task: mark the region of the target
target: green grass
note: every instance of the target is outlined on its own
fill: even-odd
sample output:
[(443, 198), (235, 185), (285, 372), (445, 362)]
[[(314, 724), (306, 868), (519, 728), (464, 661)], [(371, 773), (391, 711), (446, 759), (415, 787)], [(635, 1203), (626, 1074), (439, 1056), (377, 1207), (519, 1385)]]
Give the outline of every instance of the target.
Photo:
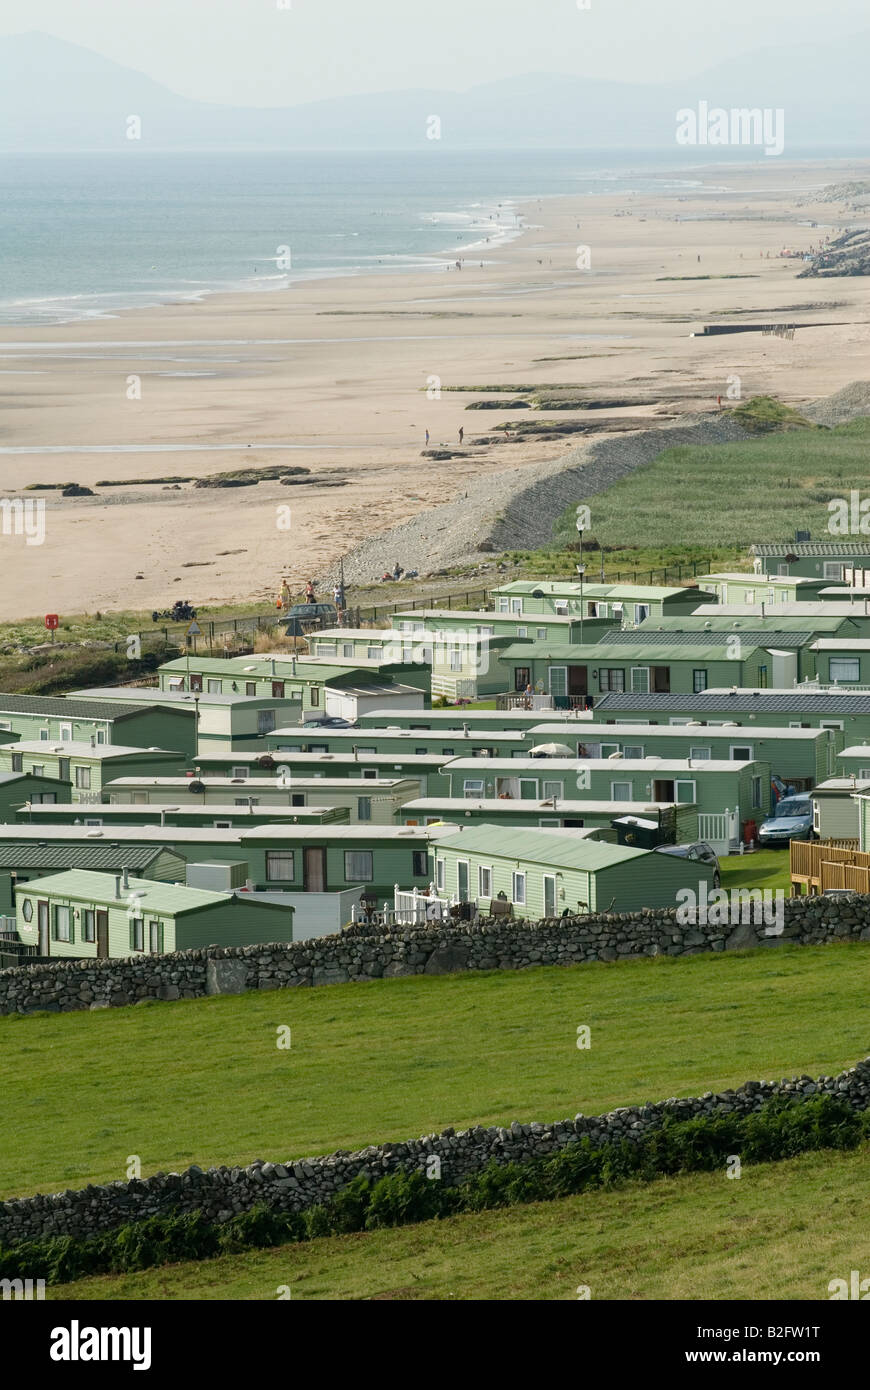
[[(129, 1155), (140, 1155), (143, 1175), (188, 1166), (295, 1158), (457, 1127), (598, 1113), (613, 1107), (800, 1073), (833, 1074), (870, 1052), (870, 1002), (867, 948), (859, 944), (813, 948), (784, 946), (734, 954), (385, 981), (223, 997), (143, 1008), (0, 1018), (5, 1110), (16, 1122), (0, 1128), (0, 1197), (82, 1186), (124, 1177)], [(292, 1027), (292, 1049), (276, 1049), (277, 1026)], [(576, 1049), (578, 1024), (592, 1028), (592, 1048)]]
[(293, 1300), (574, 1300), (580, 1285), (588, 1286), (593, 1300), (827, 1299), (829, 1282), (867, 1264), (865, 1231), (870, 1223), (870, 1144), (849, 1152), (821, 1151), (778, 1163), (744, 1166), (741, 1179), (729, 1180), (723, 1172), (679, 1176), (535, 1204), (454, 1217), (440, 1222), (340, 1237), (170, 1266), (130, 1275), (92, 1277), (46, 1291), (48, 1299), (196, 1299), (269, 1300), (285, 1287)]
[[(605, 545), (684, 545), (706, 549), (710, 536), (721, 546), (745, 546), (757, 540), (791, 535), (796, 528), (806, 528), (815, 536), (825, 536), (830, 518), (827, 503), (834, 498), (848, 498), (850, 489), (870, 489), (870, 418), (862, 418), (830, 430), (801, 426), (799, 417), (783, 430), (783, 408), (762, 402), (736, 409), (742, 423), (759, 431), (758, 437), (741, 443), (672, 448), (591, 500), (578, 496), (577, 503), (588, 501), (592, 512), (590, 529), (596, 541)], [(570, 507), (557, 522), (556, 540), (571, 540), (575, 515)], [(588, 563), (595, 569), (595, 556)]]
[[(749, 558), (741, 547), (712, 544), (683, 545), (663, 543), (652, 545), (641, 544), (635, 546), (605, 545), (603, 554), (605, 582), (623, 581), (644, 584), (692, 584), (694, 568), (698, 576), (708, 569), (746, 570)], [(575, 510), (572, 505), (559, 519), (556, 525), (558, 539), (550, 546), (534, 550), (513, 550), (506, 552), (502, 558), (511, 568), (501, 579), (502, 584), (516, 579), (561, 577), (576, 582), (575, 566), (580, 559), (575, 528)], [(601, 576), (602, 551), (583, 546), (586, 583), (598, 583)]]
[(737, 855), (720, 858), (722, 887), (729, 891), (740, 888), (782, 889), (789, 897), (791, 884), (790, 873), (790, 857), (788, 848), (780, 849), (758, 850), (743, 856)]

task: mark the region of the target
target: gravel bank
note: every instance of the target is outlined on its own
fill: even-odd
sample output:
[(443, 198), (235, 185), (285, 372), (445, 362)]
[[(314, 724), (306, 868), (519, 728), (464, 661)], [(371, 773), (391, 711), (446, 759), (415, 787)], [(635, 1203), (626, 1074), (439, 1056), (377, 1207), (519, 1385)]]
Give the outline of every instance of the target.
[[(347, 555), (344, 564), (346, 581), (355, 585), (377, 580), (398, 561), (405, 570), (417, 569), (422, 576), (460, 564), (480, 562), (485, 553), (545, 546), (552, 541), (554, 524), (567, 507), (588, 501), (636, 469), (652, 462), (662, 451), (678, 445), (704, 445), (738, 442), (752, 437), (728, 415), (687, 416), (683, 424), (602, 439), (570, 450), (557, 459), (475, 478), (471, 472), (461, 485), (462, 492), (456, 500), (425, 512), (403, 524), (365, 540)], [(870, 412), (870, 382), (856, 382), (829, 397), (815, 402), (803, 412), (816, 423), (831, 426)], [(320, 582), (332, 584), (338, 572), (334, 568)]]
[[(476, 479), (471, 472), (460, 485), (462, 491), (455, 501), (435, 507), (400, 525), (365, 540), (344, 558), (345, 582), (358, 585), (378, 579), (398, 561), (405, 570), (418, 570), (422, 577), (453, 566), (482, 560), (481, 544), (494, 551), (543, 546), (552, 541), (555, 521), (568, 506), (589, 500), (637, 468), (649, 463), (662, 451), (676, 445), (723, 443), (747, 438), (746, 433), (728, 417), (688, 417), (685, 424), (606, 439), (574, 448), (555, 460), (515, 468)], [(321, 586), (332, 583), (337, 575), (337, 566), (320, 579)]]

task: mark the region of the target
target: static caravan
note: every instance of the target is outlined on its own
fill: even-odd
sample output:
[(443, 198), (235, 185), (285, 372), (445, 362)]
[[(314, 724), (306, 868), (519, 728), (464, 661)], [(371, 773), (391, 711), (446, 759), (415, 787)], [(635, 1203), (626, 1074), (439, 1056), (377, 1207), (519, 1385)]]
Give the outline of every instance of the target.
[(759, 760), (770, 765), (774, 774), (797, 791), (807, 791), (836, 770), (836, 743), (833, 731), (825, 729), (797, 729), (752, 725), (748, 729), (736, 723), (706, 724), (691, 721), (681, 725), (596, 724), (573, 727), (560, 723), (542, 723), (530, 734), (535, 742), (546, 746), (550, 741), (563, 742), (577, 757), (639, 759), (653, 756), (694, 760)]
[(39, 944), (39, 955), (84, 958), (122, 958), (165, 954), (212, 945), (237, 946), (293, 941), (293, 906), (229, 893), (211, 892), (183, 885), (159, 883), (126, 875), (113, 876), (77, 869), (32, 881), (15, 892), (18, 937), (27, 944)]
[(344, 753), (301, 753), (281, 747), (281, 739), (275, 735), (273, 752), (279, 769), (286, 768), (290, 777), (334, 779), (346, 777), (376, 780), (414, 779), (420, 783), (420, 795), (434, 795), (448, 792), (449, 780), (443, 770), (448, 759), (442, 754), (417, 754), (410, 751), (392, 754)]
[(0, 693), (0, 731), (15, 729), (19, 741), (74, 742), (78, 743), (115, 744), (128, 747), (154, 747), (176, 749), (190, 754), (196, 749), (194, 710), (157, 706), (149, 698), (150, 690), (132, 687), (125, 690), (113, 688), (98, 692), (77, 692), (66, 696), (14, 695)]
[(703, 575), (698, 578), (699, 585), (722, 604), (744, 604), (749, 607), (760, 603), (775, 604), (782, 602), (813, 601), (819, 597), (823, 588), (830, 585), (837, 576), (833, 574), (803, 577), (789, 574), (773, 574), (741, 572), (723, 572)]
[(825, 728), (833, 731), (837, 751), (847, 744), (870, 737), (870, 693), (801, 687), (789, 690), (730, 687), (724, 686), (693, 695), (620, 693), (601, 696), (594, 709), (594, 723), (620, 723), (685, 724), (693, 721), (708, 725), (731, 723), (746, 726), (755, 723), (768, 727)]
[(855, 796), (870, 792), (870, 777), (862, 778), (851, 775), (828, 778), (812, 790), (811, 797), (813, 808), (813, 830), (816, 837), (822, 840), (852, 840), (857, 848), (859, 837), (859, 804)]
[(14, 822), (22, 808), (30, 804), (36, 805), (70, 803), (72, 789), (69, 781), (61, 782), (56, 778), (22, 772), (1, 772), (0, 777), (0, 822), (7, 823)]
[(22, 741), (0, 746), (0, 772), (26, 773), (71, 785), (71, 802), (91, 805), (101, 801), (105, 783), (119, 776), (170, 776), (179, 772), (187, 762), (187, 754), (154, 748), (145, 749), (115, 745), (96, 745), (74, 742), (55, 744), (44, 741)]
[(819, 638), (813, 645), (812, 649), (816, 656), (817, 668), (817, 677), (820, 683), (831, 686), (850, 685), (870, 688), (870, 638)]
[(422, 798), (408, 803), (396, 813), (396, 819), (405, 825), (436, 825), (444, 822), (461, 825), (500, 824), (506, 827), (560, 828), (589, 831), (597, 830), (601, 837), (615, 841), (618, 836), (613, 822), (628, 816), (654, 822), (659, 832), (657, 839), (662, 843), (687, 843), (696, 838), (697, 816), (694, 806), (662, 803), (587, 800), (551, 798), (544, 802), (490, 798), (479, 800), (468, 798)]
[(637, 626), (651, 618), (659, 618), (671, 613), (689, 612), (701, 602), (710, 600), (712, 595), (693, 586), (675, 587), (649, 585), (581, 583), (577, 580), (540, 581), (524, 580), (503, 584), (493, 591), (494, 606), (497, 612), (518, 615), (550, 614), (568, 616), (614, 620), (619, 624)]
[[(344, 825), (311, 826), (278, 824), (244, 828), (202, 828), (127, 825), (97, 828), (49, 825), (39, 827), (39, 845), (105, 845), (122, 850), (133, 845), (170, 848), (188, 862), (241, 862), (248, 866), (246, 880), (254, 891), (331, 892), (360, 889), (379, 898), (392, 894), (395, 885), (410, 882), (421, 888), (429, 883), (427, 852), (431, 832), (423, 827)], [(0, 826), (0, 848), (34, 843), (34, 826)]]
[(184, 856), (162, 844), (118, 844), (79, 839), (75, 841), (46, 841), (39, 832), (30, 831), (30, 838), (14, 843), (0, 843), (0, 915), (15, 915), (14, 893), (16, 886), (61, 871), (80, 869), (108, 874), (119, 874), (125, 869), (143, 878), (166, 882), (176, 882), (184, 879), (186, 864)]
[[(413, 712), (378, 710), (362, 716), (358, 722), (358, 730), (379, 730), (389, 732), (395, 728), (434, 733), (463, 733), (466, 727), (475, 738), (485, 732), (496, 732), (500, 735), (509, 732), (522, 732), (541, 722), (542, 715), (535, 710), (515, 709), (506, 710), (486, 709), (471, 709), (463, 707)], [(592, 719), (592, 712), (583, 710), (571, 710), (564, 717), (575, 719)]]
[(84, 809), (79, 806), (61, 805), (29, 805), (19, 810), (15, 818), (21, 824), (73, 825), (77, 824), (94, 828), (127, 825), (153, 825), (188, 826), (192, 828), (250, 828), (264, 824), (311, 825), (351, 823), (348, 807), (323, 806), (227, 805), (192, 806), (186, 803), (126, 804), (112, 802)]
[(447, 765), (453, 798), (530, 800), (536, 803), (578, 799), (675, 804), (695, 808), (695, 829), (690, 838), (708, 841), (726, 854), (739, 843), (743, 822), (768, 814), (772, 803), (770, 765), (757, 761), (735, 761), (650, 758), (642, 759), (584, 759), (555, 757), (491, 762), (484, 778), (474, 760), (458, 759)]
[(323, 713), (327, 707), (326, 692), (375, 686), (381, 689), (381, 704), (385, 703), (392, 688), (401, 686), (411, 706), (429, 701), (431, 687), (429, 668), (418, 664), (394, 663), (360, 658), (351, 662), (323, 660), (315, 657), (280, 653), (234, 658), (217, 658), (189, 655), (164, 664), (157, 670), (161, 689), (194, 693), (234, 693), (233, 685), (239, 694), (300, 702), (303, 718), (312, 712)]
[[(461, 901), (475, 902), (486, 913), (495, 897), (507, 901), (514, 916), (534, 920), (584, 912), (627, 911), (678, 906), (678, 892), (690, 888), (699, 893), (702, 884), (713, 889), (713, 871), (711, 866), (664, 853), (599, 842), (566, 830), (507, 829), (503, 826), (484, 825), (469, 828), (433, 844), (434, 883), (439, 894)], [(614, 959), (615, 951), (603, 958)]]
[(754, 544), (750, 548), (755, 568), (761, 576), (800, 577), (816, 580), (820, 578), (828, 584), (842, 582), (848, 568), (870, 568), (870, 542), (852, 538), (844, 541), (791, 541)]
[(420, 783), (417, 779), (307, 778), (288, 776), (269, 779), (183, 778), (121, 778), (105, 786), (110, 805), (148, 805), (175, 804), (180, 796), (186, 796), (203, 810), (230, 802), (242, 808), (249, 806), (264, 809), (272, 805), (284, 808), (305, 807), (311, 805), (346, 809), (351, 823), (393, 824), (394, 813), (404, 802), (420, 795)]
[(685, 633), (658, 634), (671, 641), (645, 641), (641, 631), (617, 634), (598, 644), (562, 648), (535, 643), (506, 650), (504, 660), (512, 670), (511, 690), (518, 694), (530, 686), (556, 711), (587, 700), (590, 695), (596, 704), (605, 693), (631, 691), (639, 693), (661, 692), (700, 693), (710, 686), (724, 684), (729, 678), (737, 684), (772, 685), (774, 676), (785, 678), (798, 670), (799, 642), (794, 634), (763, 634), (760, 642), (753, 645), (745, 632), (737, 643), (723, 634)]
[(415, 757), (433, 755), (446, 759), (455, 756), (504, 756), (523, 755), (531, 747), (528, 730), (512, 728), (505, 732), (493, 729), (479, 730), (466, 723), (464, 727), (436, 732), (397, 727), (354, 729), (333, 728), (296, 730), (282, 729), (276, 731), (275, 740), (285, 752), (289, 750), (323, 754), (377, 755), (410, 754)]
[[(208, 679), (208, 685), (215, 689), (189, 691), (181, 688), (151, 689), (140, 692), (154, 709), (171, 712), (190, 720), (191, 731), (198, 730), (189, 748), (191, 754), (228, 749), (257, 749), (265, 735), (284, 723), (298, 722), (302, 715), (302, 698), (274, 697), (269, 694), (258, 695), (245, 693), (245, 684), (217, 677)], [(101, 700), (111, 695), (111, 690), (96, 689), (85, 693), (91, 700)]]

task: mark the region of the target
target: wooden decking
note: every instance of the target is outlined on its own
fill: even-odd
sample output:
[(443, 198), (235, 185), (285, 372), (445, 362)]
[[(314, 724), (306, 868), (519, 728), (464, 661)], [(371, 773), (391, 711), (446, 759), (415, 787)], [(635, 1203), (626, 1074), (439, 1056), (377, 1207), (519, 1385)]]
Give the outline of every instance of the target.
[(834, 839), (821, 841), (793, 841), (790, 845), (790, 875), (792, 895), (824, 893), (828, 889), (847, 889), (862, 893), (870, 893), (870, 853), (858, 850), (858, 840)]

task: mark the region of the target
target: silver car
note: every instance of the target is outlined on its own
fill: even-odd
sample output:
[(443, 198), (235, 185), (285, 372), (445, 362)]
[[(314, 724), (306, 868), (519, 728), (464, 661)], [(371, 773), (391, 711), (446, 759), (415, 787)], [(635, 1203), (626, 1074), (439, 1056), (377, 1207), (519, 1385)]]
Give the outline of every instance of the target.
[(777, 805), (774, 816), (763, 821), (758, 830), (758, 842), (761, 847), (787, 846), (792, 840), (810, 840), (814, 838), (813, 825), (813, 808), (810, 795), (806, 793), (784, 797)]

